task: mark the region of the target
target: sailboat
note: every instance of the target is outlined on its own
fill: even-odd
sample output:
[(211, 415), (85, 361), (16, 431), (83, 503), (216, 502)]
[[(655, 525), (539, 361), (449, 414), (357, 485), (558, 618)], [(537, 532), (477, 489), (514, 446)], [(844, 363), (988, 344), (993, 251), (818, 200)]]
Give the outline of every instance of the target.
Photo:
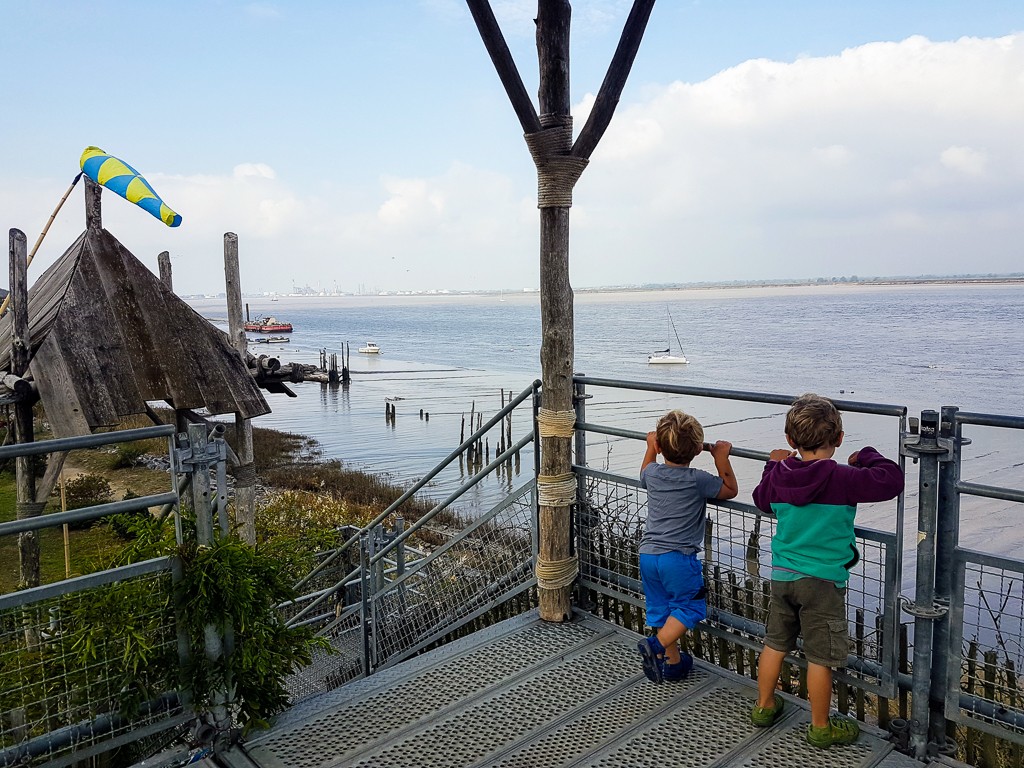
[[(672, 336), (674, 336), (681, 353), (677, 355), (672, 355), (671, 341), (669, 341), (669, 348), (657, 351), (649, 355), (648, 360), (648, 364), (668, 364), (672, 365), (689, 363), (687, 359), (680, 350), (682, 346), (680, 341), (670, 313), (666, 306), (668, 324)], [(667, 338), (671, 339), (671, 335)]]

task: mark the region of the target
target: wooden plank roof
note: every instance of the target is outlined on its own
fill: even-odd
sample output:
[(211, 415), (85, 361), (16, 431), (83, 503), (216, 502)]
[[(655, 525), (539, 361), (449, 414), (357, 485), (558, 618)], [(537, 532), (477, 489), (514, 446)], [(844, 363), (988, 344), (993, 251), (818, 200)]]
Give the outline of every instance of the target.
[[(85, 231), (29, 290), (29, 311), (31, 358), (30, 370), (56, 437), (84, 434), (97, 427), (113, 425), (128, 415), (144, 413), (148, 401), (165, 401), (176, 408), (205, 409), (214, 414), (237, 413), (248, 419), (271, 411), (242, 359), (224, 334), (181, 300), (105, 229)], [(11, 365), (11, 313), (0, 319), (0, 369)]]

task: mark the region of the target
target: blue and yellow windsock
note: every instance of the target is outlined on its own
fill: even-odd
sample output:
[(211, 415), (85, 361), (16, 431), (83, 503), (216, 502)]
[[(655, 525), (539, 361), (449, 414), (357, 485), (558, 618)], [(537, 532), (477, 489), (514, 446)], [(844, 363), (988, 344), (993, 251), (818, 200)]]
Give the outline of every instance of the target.
[(117, 158), (107, 154), (98, 147), (90, 146), (83, 151), (80, 161), (81, 170), (95, 182), (143, 208), (170, 227), (178, 227), (181, 222), (181, 216), (166, 206), (147, 181), (133, 168)]

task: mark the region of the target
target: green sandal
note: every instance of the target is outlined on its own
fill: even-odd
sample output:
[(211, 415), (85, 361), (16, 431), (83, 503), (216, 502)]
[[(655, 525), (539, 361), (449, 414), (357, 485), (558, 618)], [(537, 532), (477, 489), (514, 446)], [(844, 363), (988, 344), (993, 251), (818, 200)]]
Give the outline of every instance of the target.
[(766, 707), (754, 706), (750, 717), (752, 725), (759, 727), (770, 727), (781, 716), (784, 705), (783, 699), (777, 693), (774, 697), (775, 707)]
[(860, 731), (859, 727), (854, 720), (834, 714), (829, 719), (829, 725), (821, 727), (808, 726), (807, 741), (814, 746), (821, 748), (828, 748), (834, 744), (841, 745), (851, 744), (858, 738)]

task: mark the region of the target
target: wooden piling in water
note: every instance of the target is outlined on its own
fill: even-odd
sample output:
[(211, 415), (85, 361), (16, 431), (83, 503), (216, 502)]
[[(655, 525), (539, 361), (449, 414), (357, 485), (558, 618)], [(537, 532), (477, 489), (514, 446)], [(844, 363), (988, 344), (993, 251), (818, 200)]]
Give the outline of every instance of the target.
[(328, 382), (333, 385), (337, 385), (340, 380), (338, 365), (338, 357), (336, 353), (332, 353), (329, 360), (328, 377)]
[[(499, 455), (504, 452), (506, 444), (505, 425), (505, 419), (502, 419), (500, 426), (500, 431), (501, 433), (497, 451)], [(501, 409), (505, 409), (505, 392), (502, 387), (500, 395)]]

